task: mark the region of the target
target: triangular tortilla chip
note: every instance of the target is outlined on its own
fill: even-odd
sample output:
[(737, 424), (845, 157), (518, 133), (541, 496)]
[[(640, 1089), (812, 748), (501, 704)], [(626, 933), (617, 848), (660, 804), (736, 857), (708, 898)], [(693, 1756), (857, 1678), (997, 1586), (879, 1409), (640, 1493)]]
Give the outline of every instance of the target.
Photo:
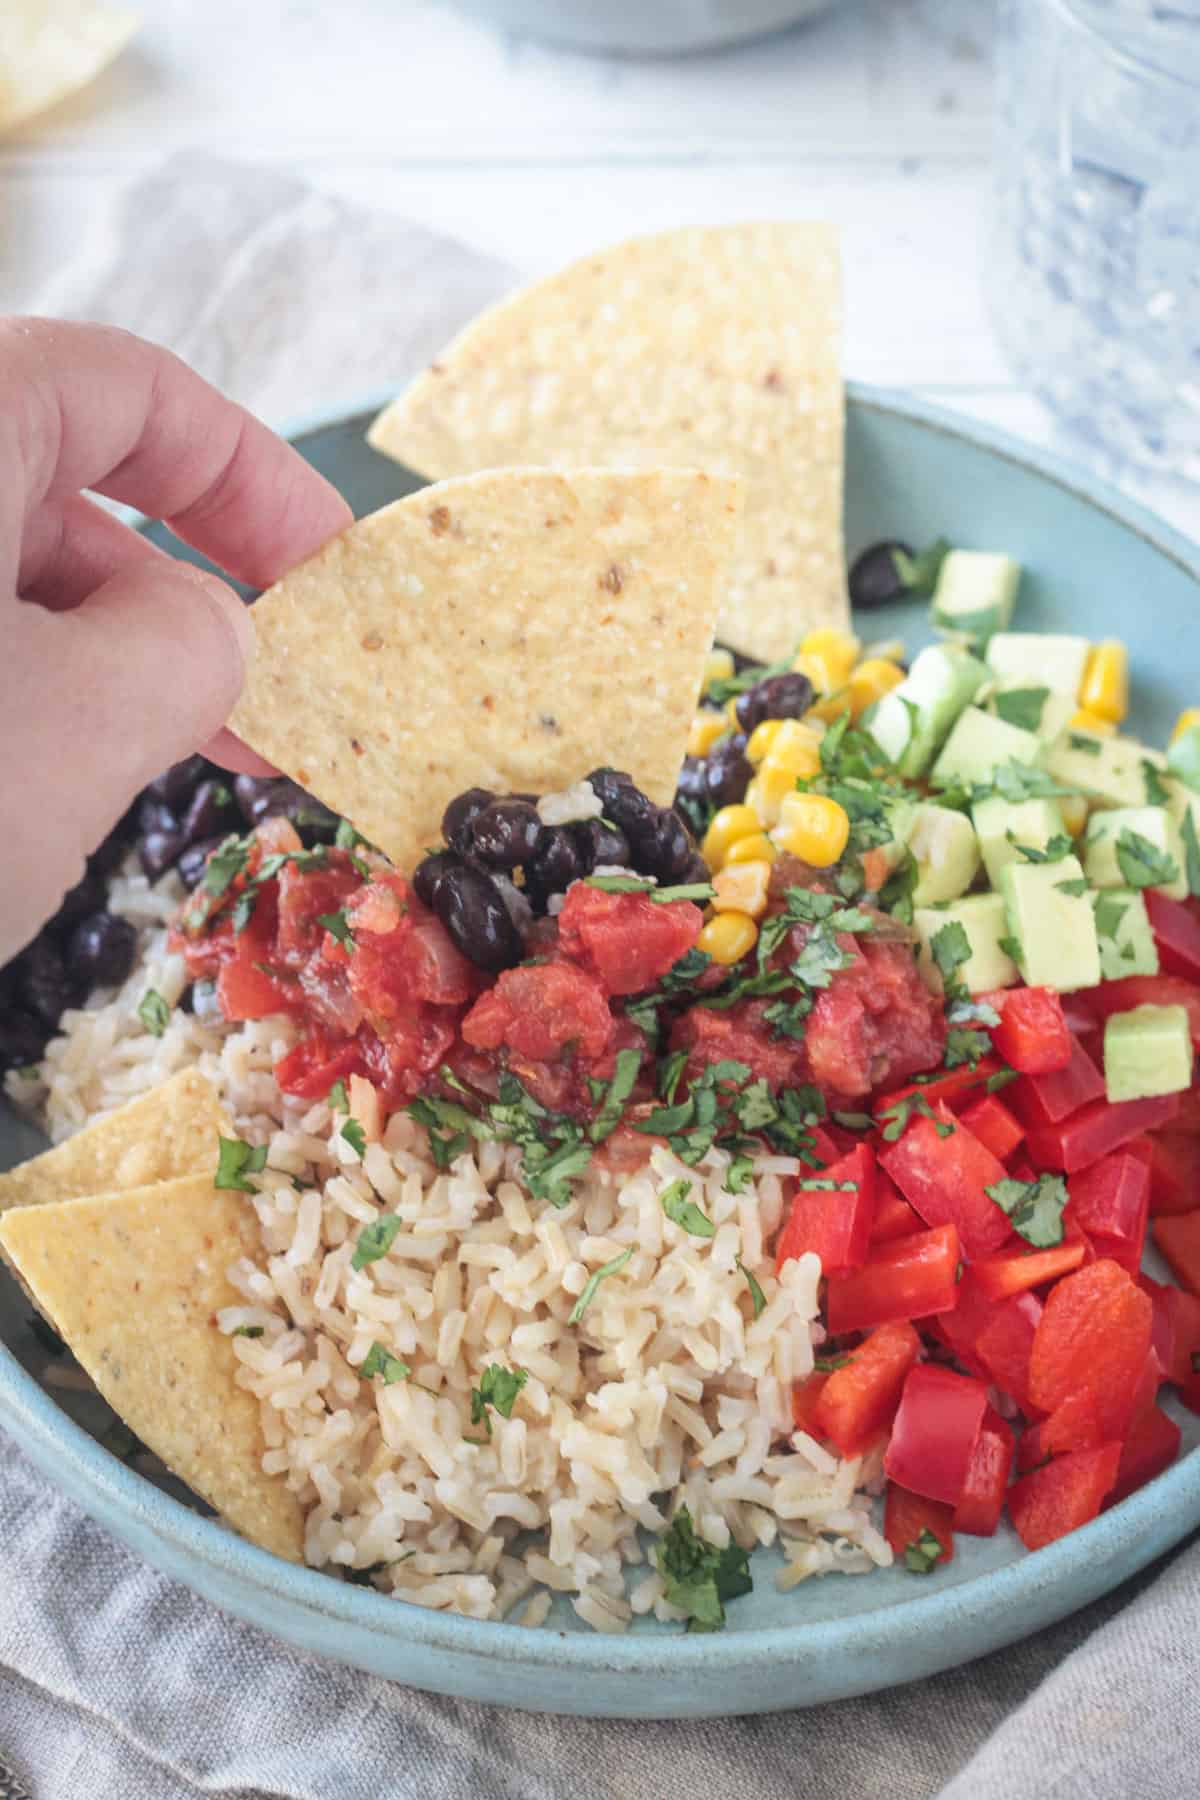
[(363, 519), (284, 577), (254, 605), (257, 655), (230, 725), (246, 742), (353, 824), (405, 870), (439, 839), (441, 814), (450, 799), (473, 785), (506, 791), (556, 792), (606, 763), (626, 768), (660, 804), (672, 799), (739, 517), (740, 489), (732, 480), (679, 470), (554, 472), (512, 468), (429, 487)]
[(264, 1474), (257, 1400), (235, 1383), (238, 1363), (232, 1343), (214, 1323), (218, 1310), (242, 1301), (225, 1272), (239, 1258), (261, 1253), (254, 1209), (238, 1194), (213, 1189), (211, 1171), (128, 1191), (16, 1209), (0, 1217), (0, 1242), (41, 1307), (111, 1407), (168, 1467), (249, 1540), (292, 1561), (302, 1560), (302, 1509), (281, 1479)]
[(578, 262), (480, 315), (374, 423), (370, 444), (431, 479), (512, 464), (675, 464), (731, 472), (746, 479), (745, 525), (718, 621), (720, 637), (766, 662), (790, 655), (807, 627), (848, 622), (842, 539), (843, 391), (840, 370), (841, 297), (837, 233), (829, 224), (762, 222), (715, 228), (689, 228), (632, 240)]
[(93, 5), (90, 0), (4, 0), (0, 18), (0, 132), (46, 109), (93, 80), (114, 59), (134, 33), (140, 21), (138, 15), (123, 8)]
[(9, 1208), (41, 1204), (143, 1186), (189, 1173), (213, 1171), (217, 1164), (219, 1134), (226, 1126), (213, 1086), (195, 1068), (187, 1068), (112, 1112), (99, 1116), (64, 1143), (0, 1176), (0, 1214)]

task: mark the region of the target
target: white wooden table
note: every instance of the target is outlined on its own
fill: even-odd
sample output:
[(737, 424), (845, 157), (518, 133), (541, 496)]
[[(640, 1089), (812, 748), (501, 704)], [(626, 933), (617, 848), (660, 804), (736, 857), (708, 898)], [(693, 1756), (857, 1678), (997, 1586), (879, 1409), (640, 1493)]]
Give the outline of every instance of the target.
[[(990, 0), (850, 0), (809, 26), (740, 49), (672, 62), (595, 59), (502, 36), (428, 0), (137, 0), (146, 20), (131, 49), (89, 90), (0, 143), (0, 309), (35, 308), (46, 283), (76, 254), (119, 187), (170, 151), (190, 147), (282, 164), (327, 189), (441, 227), (535, 274), (619, 236), (680, 223), (769, 216), (830, 216), (845, 229), (849, 375), (915, 391), (1047, 443), (1053, 428), (1037, 402), (1014, 385), (990, 331), (983, 298), (988, 200)], [(1130, 478), (1124, 483), (1200, 538), (1200, 491)]]

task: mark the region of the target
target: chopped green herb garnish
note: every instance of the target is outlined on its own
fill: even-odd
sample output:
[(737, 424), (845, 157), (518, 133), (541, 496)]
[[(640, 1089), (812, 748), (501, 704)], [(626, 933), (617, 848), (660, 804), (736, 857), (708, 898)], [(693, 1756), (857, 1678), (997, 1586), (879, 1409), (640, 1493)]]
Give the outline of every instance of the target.
[(1090, 755), (1099, 756), (1102, 747), (1099, 739), (1072, 731), (1068, 736), (1068, 741), (1071, 748)]
[(998, 692), (992, 700), (996, 715), (1005, 722), (1025, 730), (1036, 732), (1050, 691), (1044, 686)]
[(1044, 847), (1018, 843), (1012, 831), (1005, 834), (1008, 841), (1027, 862), (1038, 864), (1045, 864), (1063, 860), (1073, 852), (1072, 840), (1066, 834), (1058, 833), (1051, 836)]
[(340, 1129), (340, 1135), (351, 1147), (361, 1159), (365, 1155), (366, 1145), (366, 1140), (364, 1128), (357, 1120), (347, 1117)]
[(154, 1037), (161, 1037), (167, 1028), (171, 1009), (158, 991), (152, 988), (146, 991), (138, 1007), (138, 1016), (147, 1031)]
[(1200, 847), (1192, 813), (1189, 807), (1184, 813), (1180, 826), (1180, 833), (1185, 853), (1185, 870), (1190, 894), (1195, 897), (1200, 897)]
[(489, 1437), (493, 1434), (488, 1408), (493, 1409), (505, 1419), (509, 1419), (517, 1396), (528, 1380), (528, 1372), (520, 1368), (510, 1370), (499, 1364), (490, 1364), (482, 1373), (478, 1387), (472, 1389), (470, 1422), (474, 1425), (484, 1424)]
[(911, 1572), (924, 1575), (931, 1573), (946, 1551), (939, 1538), (926, 1526), (921, 1532), (918, 1538), (908, 1545), (904, 1552), (905, 1567)]
[(744, 1276), (750, 1293), (753, 1319), (757, 1319), (765, 1309), (766, 1301), (762, 1288), (752, 1272), (739, 1257), (736, 1261), (736, 1265)]
[(338, 1078), (330, 1089), (327, 1102), (331, 1110), (349, 1112), (349, 1103), (346, 1085), (344, 1079)]
[(773, 664), (750, 666), (728, 677), (716, 677), (708, 683), (703, 696), (715, 708), (723, 708), (728, 700), (747, 692), (761, 681), (771, 676), (789, 672), (792, 665), (790, 657)]
[(339, 909), (336, 913), (318, 915), (317, 922), (341, 945), (348, 950), (354, 950), (355, 941), (348, 922), (345, 909)]
[(574, 1325), (579, 1323), (588, 1307), (593, 1300), (601, 1282), (619, 1271), (628, 1263), (633, 1253), (633, 1245), (593, 1272), (588, 1279), (569, 1315), (569, 1323)]
[(895, 1142), (902, 1136), (915, 1114), (928, 1118), (933, 1123), (936, 1134), (943, 1139), (952, 1134), (955, 1128), (953, 1124), (939, 1120), (923, 1093), (915, 1092), (899, 1099), (876, 1116), (876, 1123), (881, 1129), (881, 1136), (885, 1142)]
[(929, 546), (912, 556), (896, 547), (890, 553), (898, 579), (910, 595), (929, 597), (933, 594), (944, 561), (951, 547), (946, 538), (938, 537)]
[(250, 885), (237, 898), (232, 909), (231, 918), (235, 933), (240, 934), (249, 924), (257, 907), (258, 891), (256, 886)]
[(213, 1184), (216, 1189), (253, 1193), (257, 1191), (253, 1184), (244, 1178), (248, 1174), (261, 1172), (267, 1161), (267, 1145), (252, 1146), (244, 1141), (220, 1136), (218, 1165)]
[(258, 1339), (263, 1337), (265, 1328), (261, 1325), (253, 1325), (241, 1324), (234, 1329), (230, 1336), (237, 1337), (244, 1337), (250, 1339)]
[(974, 1068), (979, 1061), (991, 1048), (990, 1040), (985, 1032), (970, 1028), (955, 1026), (948, 1029), (943, 1067), (949, 1070), (964, 1066)]
[(1109, 892), (1098, 892), (1093, 901), (1093, 908), (1097, 933), (1099, 937), (1112, 940), (1131, 903), (1128, 899), (1120, 898)]
[(954, 920), (940, 927), (930, 940), (930, 952), (945, 984), (955, 984), (956, 971), (971, 959), (972, 951), (969, 938), (961, 922)]
[(819, 1357), (814, 1359), (813, 1367), (816, 1372), (825, 1373), (832, 1373), (851, 1364), (852, 1358), (848, 1353), (827, 1358)]
[(211, 853), (204, 870), (202, 885), (208, 894), (218, 898), (225, 894), (232, 882), (246, 867), (252, 840), (230, 836)]
[(409, 1377), (411, 1370), (409, 1365), (391, 1353), (377, 1341), (373, 1341), (357, 1370), (361, 1378), (369, 1380), (379, 1376), (384, 1387)]
[(592, 875), (585, 878), (585, 885), (607, 893), (619, 894), (632, 893), (650, 893), (656, 884), (649, 878), (627, 875), (611, 874), (613, 875)]
[(1072, 897), (1083, 897), (1088, 891), (1089, 885), (1085, 877), (1068, 879), (1055, 883), (1055, 889)]
[(751, 1154), (737, 1153), (732, 1156), (724, 1181), (725, 1190), (734, 1195), (742, 1194), (754, 1176), (755, 1160)]
[(678, 1179), (670, 1183), (660, 1194), (662, 1209), (667, 1218), (692, 1235), (704, 1238), (713, 1238), (717, 1227), (689, 1197), (692, 1191), (693, 1184), (685, 1179)]
[(999, 948), (1014, 961), (1019, 964), (1023, 959), (1023, 947), (1020, 938), (1012, 934), (998, 937), (997, 942)]
[(595, 1117), (588, 1128), (588, 1134), (593, 1143), (598, 1143), (607, 1138), (620, 1122), (625, 1104), (635, 1085), (641, 1065), (641, 1052), (634, 1047), (618, 1051), (612, 1081), (606, 1086), (600, 1084), (604, 1098)]
[(688, 1615), (688, 1631), (713, 1631), (725, 1624), (725, 1604), (752, 1591), (748, 1553), (732, 1541), (721, 1550), (696, 1533), (688, 1507), (681, 1506), (656, 1549), (655, 1560), (664, 1585), (664, 1599)]
[(1143, 759), (1141, 764), (1143, 775), (1147, 804), (1166, 807), (1169, 803), (1170, 795), (1156, 767), (1147, 759)]
[(856, 1192), (859, 1184), (852, 1180), (841, 1181), (829, 1177), (817, 1176), (798, 1180), (796, 1185), (799, 1190), (808, 1191)]
[(715, 890), (712, 884), (706, 881), (686, 884), (654, 888), (649, 897), (654, 903), (663, 904), (686, 900), (702, 904), (713, 898)]
[(1139, 888), (1168, 885), (1178, 880), (1180, 872), (1175, 859), (1160, 849), (1139, 833), (1126, 828), (1119, 833), (1116, 844), (1116, 857), (1124, 880), (1130, 887)]
[(351, 1261), (351, 1269), (357, 1271), (385, 1256), (402, 1228), (403, 1221), (395, 1213), (384, 1213), (365, 1226), (359, 1235)]
[(1045, 1173), (1028, 1182), (1009, 1178), (986, 1187), (984, 1191), (1009, 1218), (1015, 1231), (1029, 1243), (1038, 1248), (1051, 1247), (1062, 1243), (1064, 1234), (1063, 1212), (1068, 1199), (1067, 1186), (1062, 1176)]

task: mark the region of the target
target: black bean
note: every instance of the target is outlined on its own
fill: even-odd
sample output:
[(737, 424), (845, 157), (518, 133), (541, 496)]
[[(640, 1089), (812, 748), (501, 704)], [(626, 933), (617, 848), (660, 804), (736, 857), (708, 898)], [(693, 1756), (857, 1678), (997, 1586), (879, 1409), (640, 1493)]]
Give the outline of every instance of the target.
[(811, 707), (814, 697), (813, 685), (807, 676), (796, 670), (766, 677), (738, 698), (736, 705), (737, 717), (744, 732), (750, 732), (765, 719), (800, 718)]
[(87, 859), (88, 872), (104, 877), (113, 873), (132, 846), (137, 833), (137, 814), (138, 804), (136, 801)]
[(496, 799), (474, 815), (466, 829), (468, 854), (496, 869), (508, 870), (527, 864), (536, 854), (544, 830), (536, 808), (527, 801), (515, 798)]
[(52, 923), (56, 929), (72, 926), (81, 918), (104, 907), (107, 891), (106, 883), (100, 874), (89, 870), (64, 896)]
[(696, 800), (705, 798), (707, 794), (707, 758), (690, 756), (685, 757), (679, 776), (677, 786), (677, 794), (686, 798)]
[(194, 889), (201, 880), (208, 857), (217, 846), (224, 841), (224, 836), (213, 836), (189, 845), (179, 856), (175, 866), (176, 870), (186, 887), (190, 890)]
[(18, 993), (23, 1006), (51, 1027), (56, 1026), (62, 1013), (68, 1008), (79, 1004), (86, 995), (86, 981), (81, 981), (68, 967), (61, 951), (48, 934), (43, 931), (21, 955)]
[(544, 829), (536, 853), (525, 867), (525, 891), (535, 911), (544, 911), (546, 902), (551, 895), (565, 891), (571, 882), (589, 874), (596, 860), (591, 851), (591, 844), (578, 827), (567, 825)]
[(141, 838), (138, 844), (138, 855), (144, 872), (151, 881), (156, 880), (175, 864), (183, 847), (182, 835), (176, 830), (170, 831), (151, 831)]
[(166, 803), (146, 793), (142, 797), (138, 804), (137, 820), (139, 833), (144, 836), (153, 833), (179, 833), (180, 819)]
[(181, 823), (182, 838), (186, 847), (202, 839), (225, 836), (238, 829), (241, 823), (241, 814), (230, 785), (224, 780), (213, 779), (203, 781), (196, 787)]
[(676, 878), (676, 883), (680, 885), (698, 883), (709, 883), (711, 879), (711, 872), (703, 856), (697, 851), (692, 851), (686, 863)]
[(197, 786), (207, 777), (213, 775), (214, 767), (203, 756), (196, 754), (177, 762), (148, 784), (144, 792), (149, 797), (165, 804), (177, 815), (181, 815), (186, 809)]
[(492, 791), (480, 788), (471, 788), (456, 796), (445, 809), (442, 820), (442, 834), (445, 844), (462, 855), (467, 850), (469, 842), (469, 828), (476, 815), (493, 802), (496, 796)]
[(639, 825), (631, 837), (633, 866), (640, 872), (653, 876), (664, 884), (676, 881), (691, 855), (692, 845), (687, 829), (678, 814), (672, 808), (657, 808), (649, 821)]
[(585, 847), (587, 866), (583, 873), (589, 873), (598, 865), (629, 866), (630, 846), (625, 833), (602, 818), (594, 818), (578, 824), (572, 828), (578, 839)]
[(417, 896), (423, 904), (436, 911), (437, 896), (443, 880), (450, 869), (461, 867), (461, 858), (449, 851), (433, 853), (422, 860), (417, 866), (413, 875), (413, 885)]
[(105, 911), (99, 911), (82, 920), (76, 927), (68, 943), (66, 955), (68, 970), (81, 982), (89, 985), (114, 986), (125, 980), (132, 969), (136, 954), (137, 934), (135, 927), (126, 919)]
[(715, 748), (706, 761), (706, 785), (705, 798), (710, 805), (720, 807), (742, 801), (754, 771), (744, 753), (746, 739), (741, 733)]
[(39, 1061), (52, 1033), (50, 1026), (27, 1011), (6, 1008), (0, 1015), (0, 1074), (8, 1069), (24, 1067)]
[(262, 777), (240, 774), (234, 778), (233, 786), (234, 794), (246, 825), (254, 826), (267, 817), (287, 784), (283, 778), (273, 777)]
[(637, 788), (630, 777), (619, 771), (596, 771), (587, 779), (602, 802), (605, 817), (632, 841), (640, 829), (648, 828), (657, 809), (647, 795)]
[(626, 772), (607, 767), (592, 770), (586, 779), (601, 802), (605, 816), (616, 822), (615, 815), (611, 808), (613, 803), (620, 804), (618, 796), (628, 790), (637, 791), (631, 775)]
[(865, 548), (855, 559), (849, 571), (848, 586), (852, 605), (857, 608), (869, 609), (906, 598), (907, 590), (896, 566), (895, 552), (911, 557), (913, 553), (909, 546), (897, 540), (883, 540)]
[(279, 784), (279, 791), (272, 797), (265, 816), (286, 818), (292, 823), (306, 848), (311, 848), (318, 843), (333, 843), (340, 821), (339, 816), (317, 799), (293, 782), (285, 780)]
[(503, 898), (486, 872), (468, 863), (461, 863), (445, 873), (436, 889), (434, 909), (462, 954), (479, 967), (491, 972), (498, 972), (519, 962), (523, 953), (522, 939), (511, 918)]

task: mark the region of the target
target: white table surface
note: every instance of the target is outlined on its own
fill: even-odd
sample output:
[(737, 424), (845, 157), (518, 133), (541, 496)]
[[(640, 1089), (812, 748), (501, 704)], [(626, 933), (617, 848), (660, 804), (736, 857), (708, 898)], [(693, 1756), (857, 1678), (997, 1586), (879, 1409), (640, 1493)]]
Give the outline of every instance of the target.
[[(89, 89), (0, 142), (0, 310), (33, 309), (48, 281), (78, 254), (119, 187), (174, 149), (200, 149), (283, 165), (329, 190), (441, 227), (536, 274), (617, 237), (676, 224), (746, 217), (829, 216), (844, 228), (848, 313), (847, 374), (920, 393), (1046, 444), (1054, 429), (1040, 405), (1012, 381), (988, 325), (980, 277), (986, 258), (992, 0), (848, 0), (825, 18), (756, 44), (681, 61), (598, 59), (502, 35), (429, 0), (133, 0), (145, 21), (131, 48)], [(1121, 483), (1200, 539), (1200, 490), (1126, 474)], [(295, 412), (306, 403), (299, 371)]]

